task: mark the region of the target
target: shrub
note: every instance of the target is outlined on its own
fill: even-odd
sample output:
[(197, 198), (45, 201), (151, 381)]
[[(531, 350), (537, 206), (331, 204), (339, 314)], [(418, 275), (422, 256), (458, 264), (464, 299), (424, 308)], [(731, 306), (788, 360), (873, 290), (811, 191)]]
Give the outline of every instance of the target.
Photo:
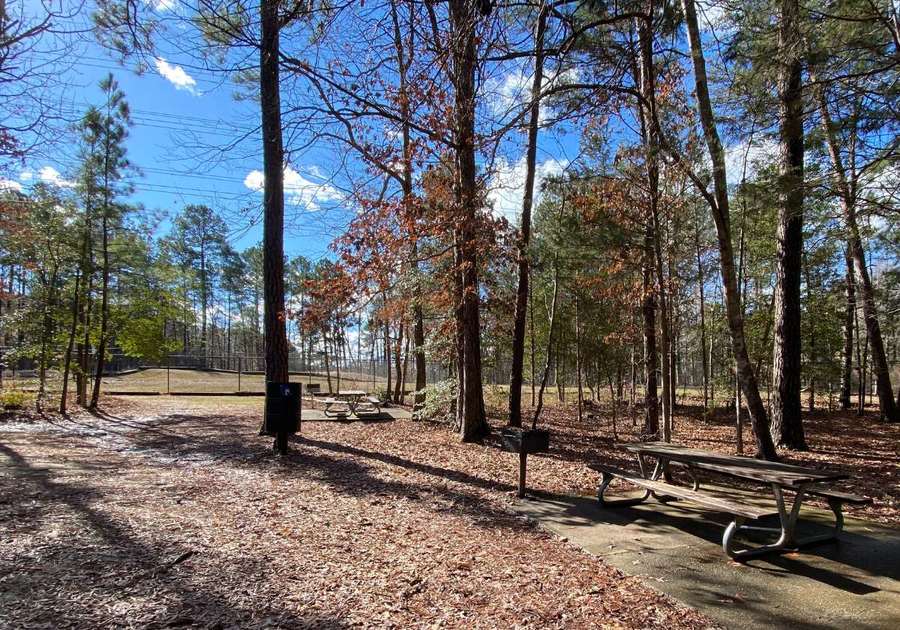
[(425, 397), (423, 406), (415, 412), (414, 419), (442, 422), (449, 422), (452, 418), (452, 413), (456, 398), (456, 381), (452, 378), (428, 384), (424, 390)]
[(8, 390), (0, 392), (0, 407), (10, 410), (22, 409), (27, 403), (31, 401), (33, 397), (29, 394), (20, 390)]
[(384, 387), (380, 387), (375, 390), (374, 396), (380, 400), (382, 404), (387, 404), (391, 402), (393, 395), (392, 391), (389, 390)]

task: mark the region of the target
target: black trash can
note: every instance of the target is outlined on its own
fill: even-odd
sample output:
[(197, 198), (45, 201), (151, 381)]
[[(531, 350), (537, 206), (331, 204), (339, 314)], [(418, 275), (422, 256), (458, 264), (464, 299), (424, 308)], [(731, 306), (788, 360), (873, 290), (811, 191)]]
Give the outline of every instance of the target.
[(265, 411), (265, 432), (270, 435), (281, 433), (293, 434), (299, 432), (301, 413), (301, 383), (284, 383), (266, 382)]

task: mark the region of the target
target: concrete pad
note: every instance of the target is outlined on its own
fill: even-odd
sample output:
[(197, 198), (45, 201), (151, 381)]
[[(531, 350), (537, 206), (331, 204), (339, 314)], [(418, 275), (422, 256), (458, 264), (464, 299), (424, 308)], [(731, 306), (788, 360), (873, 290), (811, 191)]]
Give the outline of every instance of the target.
[[(743, 564), (730, 561), (721, 549), (721, 539), (728, 517), (683, 504), (661, 504), (654, 501), (631, 507), (601, 507), (594, 497), (538, 496), (518, 501), (516, 510), (536, 520), (540, 526), (581, 547), (628, 574), (644, 577), (648, 584), (705, 613), (727, 628), (838, 628), (845, 630), (881, 628), (895, 630), (900, 627), (900, 530), (855, 519), (846, 519), (844, 534), (840, 543), (825, 543), (794, 553), (757, 558)], [(798, 535), (818, 533), (834, 520), (830, 512), (803, 507)]]

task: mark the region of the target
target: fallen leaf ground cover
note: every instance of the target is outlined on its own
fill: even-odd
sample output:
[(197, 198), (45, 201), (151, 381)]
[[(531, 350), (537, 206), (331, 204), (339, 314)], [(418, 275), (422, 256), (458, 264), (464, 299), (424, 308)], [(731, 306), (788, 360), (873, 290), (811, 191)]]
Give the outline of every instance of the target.
[[(267, 441), (256, 436), (261, 401), (107, 398), (101, 414), (0, 423), (0, 626), (29, 628), (102, 627), (486, 627), (705, 627), (709, 619), (528, 523), (509, 509), (516, 459), (491, 445), (459, 445), (445, 426), (411, 422), (307, 422), (285, 461), (272, 457)], [(539, 459), (537, 483), (550, 479), (555, 454)]]

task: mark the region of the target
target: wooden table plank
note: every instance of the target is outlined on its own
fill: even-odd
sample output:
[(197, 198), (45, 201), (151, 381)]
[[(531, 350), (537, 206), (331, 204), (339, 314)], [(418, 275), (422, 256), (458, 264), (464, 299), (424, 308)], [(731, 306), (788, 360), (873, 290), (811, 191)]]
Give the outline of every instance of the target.
[(671, 461), (690, 465), (697, 468), (745, 479), (791, 487), (806, 483), (834, 481), (849, 478), (846, 473), (829, 470), (822, 470), (778, 462), (771, 462), (744, 456), (729, 455), (706, 450), (686, 447), (663, 442), (648, 442), (646, 443), (620, 443), (616, 445), (633, 453), (662, 458)]

